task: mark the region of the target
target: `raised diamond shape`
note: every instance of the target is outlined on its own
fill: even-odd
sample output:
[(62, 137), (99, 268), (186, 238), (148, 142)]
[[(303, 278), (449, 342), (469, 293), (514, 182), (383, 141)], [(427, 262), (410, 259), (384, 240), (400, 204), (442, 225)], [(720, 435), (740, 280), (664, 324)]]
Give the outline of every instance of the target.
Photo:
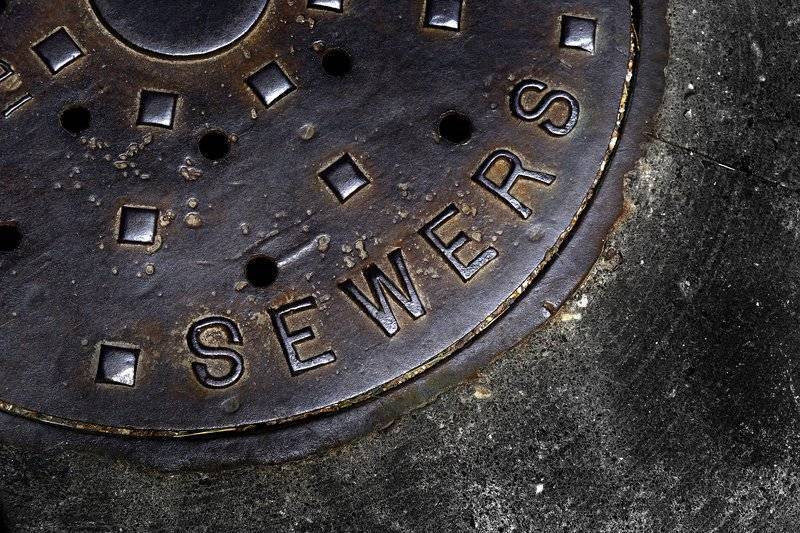
[(140, 96), (140, 102), (139, 113), (137, 121), (138, 125), (146, 125), (167, 128), (172, 128), (177, 104), (178, 96), (175, 94), (155, 91), (143, 90)]
[(96, 383), (127, 386), (132, 388), (135, 384), (137, 367), (140, 349), (126, 346), (107, 344), (101, 344), (96, 379)]
[(58, 72), (82, 56), (83, 52), (80, 48), (64, 28), (61, 28), (33, 47), (34, 50), (50, 71), (54, 74)]
[(563, 47), (579, 49), (590, 53), (594, 53), (595, 46), (596, 24), (595, 20), (571, 16), (564, 16), (562, 19), (562, 31), (561, 44)]
[(120, 215), (120, 224), (118, 237), (118, 241), (123, 244), (144, 245), (150, 245), (154, 243), (156, 238), (158, 217), (159, 211), (155, 208), (128, 206), (123, 206)]
[(308, 7), (314, 9), (321, 9), (338, 12), (343, 12), (343, 0), (308, 0)]
[(259, 98), (266, 107), (270, 107), (278, 101), (296, 89), (295, 85), (288, 77), (280, 66), (275, 62), (271, 62), (250, 77), (247, 81), (248, 85)]
[(463, 0), (427, 0), (425, 16), (425, 26), (455, 31), (459, 31), (463, 4)]
[(344, 203), (356, 193), (370, 183), (364, 173), (349, 154), (345, 154), (330, 166), (320, 172), (319, 175), (326, 183), (341, 202)]

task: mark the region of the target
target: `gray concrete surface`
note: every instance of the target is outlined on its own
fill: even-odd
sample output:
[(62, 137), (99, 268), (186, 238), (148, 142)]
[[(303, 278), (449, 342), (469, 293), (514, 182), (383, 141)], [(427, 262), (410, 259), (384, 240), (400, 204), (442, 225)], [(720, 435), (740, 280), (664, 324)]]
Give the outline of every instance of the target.
[(666, 99), (648, 153), (628, 179), (629, 214), (585, 286), (551, 324), (496, 362), (475, 382), (461, 386), (389, 428), (330, 453), (291, 464), (207, 473), (160, 474), (124, 462), (55, 450), (47, 454), (0, 445), (0, 498), (3, 522), (10, 531), (203, 530), (328, 531), (797, 531), (800, 520), (800, 426), (800, 344), (797, 291), (800, 280), (800, 149), (800, 3), (793, 0), (675, 0), (671, 3), (672, 51)]

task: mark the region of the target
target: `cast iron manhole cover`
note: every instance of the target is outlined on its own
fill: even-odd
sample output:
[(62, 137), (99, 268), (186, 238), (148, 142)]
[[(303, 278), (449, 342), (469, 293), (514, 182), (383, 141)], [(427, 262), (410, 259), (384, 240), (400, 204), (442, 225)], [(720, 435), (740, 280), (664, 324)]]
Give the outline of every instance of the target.
[[(13, 1), (1, 3), (0, 26), (0, 405), (4, 432), (124, 451), (158, 461), (203, 455), (219, 460), (248, 457), (282, 459), (372, 428), (485, 363), (489, 356), (547, 319), (584, 276), (620, 207), (619, 145), (624, 128), (640, 128), (657, 92), (664, 46), (663, 7), (620, 0), (396, 0), (143, 0)], [(634, 112), (635, 90), (647, 96)], [(605, 201), (597, 200), (599, 185), (608, 190)]]

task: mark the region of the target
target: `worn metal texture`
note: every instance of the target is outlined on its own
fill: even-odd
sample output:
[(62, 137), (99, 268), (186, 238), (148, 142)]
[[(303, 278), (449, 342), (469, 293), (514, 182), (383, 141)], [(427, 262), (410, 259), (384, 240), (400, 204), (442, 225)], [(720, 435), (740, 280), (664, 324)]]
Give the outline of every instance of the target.
[(3, 275), (0, 398), (3, 434), (20, 442), (66, 442), (170, 467), (286, 459), (299, 456), (379, 426), (469, 374), (551, 316), (587, 272), (621, 207), (621, 177), (640, 147), (642, 129), (659, 101), (666, 52), (664, 8), (656, 2), (542, 2), (533, 12), (523, 3), (399, 2), (390, 4), (294, 2), (94, 2), (11, 2), (1, 16), (10, 29), (0, 36), (7, 85), (0, 181), (4, 195), (0, 224), (15, 237), (0, 256)]
[(646, 155), (626, 182), (627, 216), (607, 245), (588, 281), (552, 322), (489, 367), (473, 383), (462, 385), (382, 431), (333, 451), (283, 465), (162, 474), (130, 462), (54, 445), (46, 451), (6, 443), (0, 446), (0, 497), (5, 525), (12, 531), (151, 529), (325, 531), (795, 531), (800, 515), (798, 463), (797, 328), (798, 233), (797, 166), (800, 118), (797, 103), (800, 7), (787, 1), (669, 1), (672, 34), (666, 97)]

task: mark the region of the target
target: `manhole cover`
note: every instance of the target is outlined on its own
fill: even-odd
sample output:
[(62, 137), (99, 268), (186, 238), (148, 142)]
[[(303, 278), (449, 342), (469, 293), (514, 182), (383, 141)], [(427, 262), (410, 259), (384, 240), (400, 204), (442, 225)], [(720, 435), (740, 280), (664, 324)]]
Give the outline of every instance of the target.
[[(372, 428), (469, 373), (552, 314), (586, 273), (619, 209), (620, 175), (633, 156), (615, 152), (655, 106), (664, 47), (663, 7), (627, 1), (409, 0), (382, 2), (351, 0), (80, 1), (32, 2), (10, 0), (0, 15), (0, 188), (0, 403), (4, 432), (128, 452), (168, 463), (203, 454), (218, 461), (247, 457), (282, 459)], [(595, 200), (602, 183), (606, 200)]]

